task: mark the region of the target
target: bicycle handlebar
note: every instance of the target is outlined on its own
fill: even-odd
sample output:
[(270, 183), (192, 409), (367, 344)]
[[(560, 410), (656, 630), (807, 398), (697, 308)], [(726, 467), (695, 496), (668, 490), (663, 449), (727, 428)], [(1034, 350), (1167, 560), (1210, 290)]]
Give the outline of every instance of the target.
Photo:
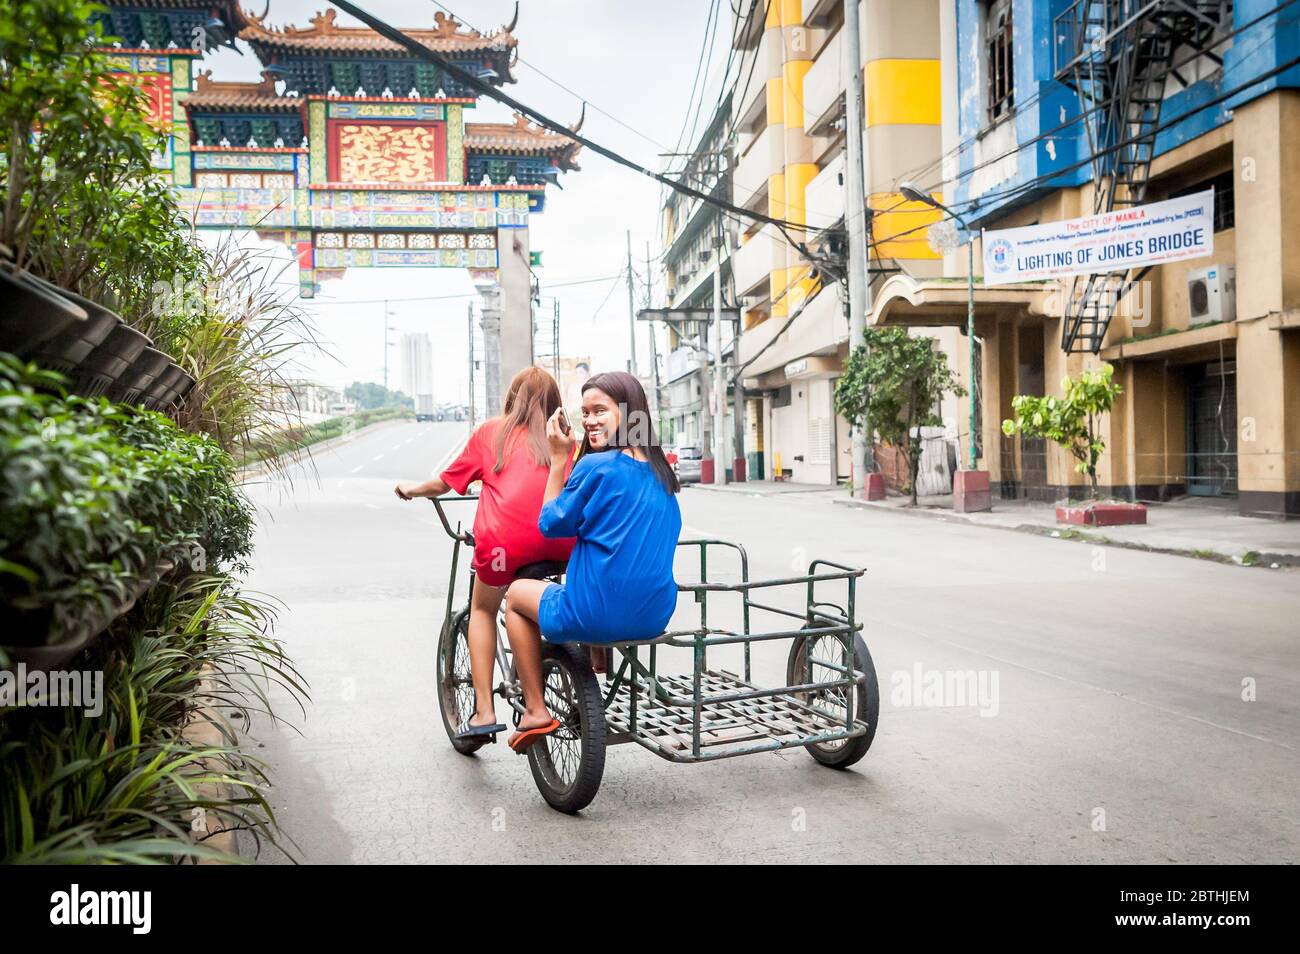
[(474, 541), (472, 536), (466, 531), (453, 530), (442, 506), (443, 501), (459, 501), (478, 500), (478, 495), (450, 495), (446, 496), (429, 498), (435, 507), (443, 527), (448, 536), (455, 540), (472, 546)]

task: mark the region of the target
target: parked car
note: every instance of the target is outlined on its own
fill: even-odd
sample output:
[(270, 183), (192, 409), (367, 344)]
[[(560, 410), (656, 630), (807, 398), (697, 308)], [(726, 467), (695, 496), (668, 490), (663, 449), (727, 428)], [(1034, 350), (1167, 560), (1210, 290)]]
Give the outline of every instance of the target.
[(701, 462), (703, 458), (702, 449), (697, 446), (679, 446), (675, 451), (676, 460), (673, 465), (678, 477), (679, 483), (698, 483), (701, 479)]

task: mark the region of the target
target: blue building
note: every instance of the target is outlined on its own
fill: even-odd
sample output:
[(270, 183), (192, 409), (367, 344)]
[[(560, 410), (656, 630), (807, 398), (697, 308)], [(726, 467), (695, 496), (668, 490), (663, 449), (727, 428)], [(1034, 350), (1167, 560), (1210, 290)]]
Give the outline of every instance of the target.
[[(963, 355), (959, 369), (981, 396), (975, 435), (981, 465), (1004, 495), (1057, 499), (1081, 484), (1064, 452), (1000, 433), (1015, 394), (1054, 394), (1061, 377), (1108, 361), (1124, 391), (1108, 421), (1101, 477), (1106, 491), (1120, 497), (1163, 500), (1187, 494), (1235, 498), (1243, 514), (1300, 517), (1300, 3), (1262, 0), (950, 0), (942, 23), (944, 155), (917, 170), (916, 183), (926, 191), (943, 191), (945, 204), (969, 227), (957, 237), (975, 241), (976, 275), (981, 271), (980, 232), (1085, 216), (1215, 188), (1213, 255), (1134, 272), (976, 288), (976, 357), (973, 377)], [(875, 303), (873, 320), (912, 326), (965, 326), (965, 247), (948, 252), (943, 281), (902, 275), (887, 281)]]

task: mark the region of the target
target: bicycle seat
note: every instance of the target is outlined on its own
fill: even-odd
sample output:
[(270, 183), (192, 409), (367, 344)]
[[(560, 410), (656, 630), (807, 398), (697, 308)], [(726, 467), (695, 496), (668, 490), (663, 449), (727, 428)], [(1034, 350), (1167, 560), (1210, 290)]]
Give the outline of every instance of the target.
[(563, 561), (539, 561), (522, 566), (517, 570), (515, 575), (517, 579), (529, 579), (540, 580), (561, 575), (565, 572), (567, 564)]

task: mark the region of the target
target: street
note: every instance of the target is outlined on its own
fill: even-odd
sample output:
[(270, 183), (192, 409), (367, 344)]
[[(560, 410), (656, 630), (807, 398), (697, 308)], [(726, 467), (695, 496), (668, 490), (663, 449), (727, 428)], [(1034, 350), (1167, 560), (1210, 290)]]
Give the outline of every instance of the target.
[[(880, 726), (871, 752), (847, 773), (825, 769), (797, 749), (699, 765), (673, 765), (632, 744), (610, 748), (601, 793), (579, 817), (561, 815), (543, 804), (524, 760), (499, 743), (468, 759), (450, 748), (436, 709), (434, 655), (451, 550), (429, 502), (396, 500), (391, 488), (400, 479), (422, 479), (448, 458), (467, 431), (465, 422), (376, 426), (316, 456), (315, 471), (248, 487), (262, 514), (251, 587), (286, 602), (277, 633), (312, 686), (306, 718), (290, 706), (279, 710), (294, 728), (255, 720), (248, 749), (269, 763), (271, 803), (299, 861), (309, 863), (508, 862), (1292, 862), (1300, 846), (1293, 794), (1300, 783), (1300, 576), (836, 506), (837, 490), (764, 496), (687, 487), (680, 496), (685, 536), (715, 536), (743, 543), (755, 578), (791, 576), (817, 557), (867, 567), (857, 601), (882, 691)], [(979, 700), (922, 692), (932, 673), (975, 674)], [(758, 682), (782, 678), (787, 643), (755, 648)], [(259, 861), (285, 862), (275, 849), (264, 849)], [(678, 612), (686, 623), (695, 609), (684, 598)]]

